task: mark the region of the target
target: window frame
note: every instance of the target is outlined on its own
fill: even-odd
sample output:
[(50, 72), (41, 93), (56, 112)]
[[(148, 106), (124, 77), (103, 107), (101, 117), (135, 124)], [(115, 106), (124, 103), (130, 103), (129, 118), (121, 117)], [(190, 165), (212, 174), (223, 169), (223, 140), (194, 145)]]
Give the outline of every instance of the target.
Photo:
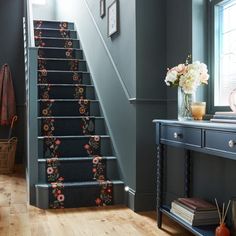
[(230, 106), (215, 106), (214, 102), (215, 94), (215, 85), (216, 81), (215, 79), (215, 75), (216, 67), (215, 69), (216, 61), (215, 48), (217, 43), (218, 43), (216, 38), (215, 37), (215, 31), (216, 17), (215, 6), (220, 3), (226, 2), (232, 0), (209, 0), (209, 9), (208, 13), (209, 17), (208, 31), (209, 35), (208, 39), (209, 55), (208, 61), (209, 63), (209, 69), (210, 77), (208, 93), (210, 95), (208, 96), (209, 102), (209, 113), (212, 114), (216, 112), (217, 111), (231, 111)]

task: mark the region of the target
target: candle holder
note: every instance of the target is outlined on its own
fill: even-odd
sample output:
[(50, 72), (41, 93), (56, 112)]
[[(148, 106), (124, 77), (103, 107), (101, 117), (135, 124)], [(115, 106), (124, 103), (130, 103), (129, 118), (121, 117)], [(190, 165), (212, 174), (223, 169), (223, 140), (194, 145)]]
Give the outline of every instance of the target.
[(202, 120), (204, 115), (205, 115), (206, 111), (206, 102), (194, 102), (191, 104), (191, 108), (192, 116), (194, 119), (195, 120)]

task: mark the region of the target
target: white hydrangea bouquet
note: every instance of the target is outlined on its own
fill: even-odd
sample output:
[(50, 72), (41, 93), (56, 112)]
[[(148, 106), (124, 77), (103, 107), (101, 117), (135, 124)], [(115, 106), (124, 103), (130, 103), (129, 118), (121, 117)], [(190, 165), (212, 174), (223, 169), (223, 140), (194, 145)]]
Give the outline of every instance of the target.
[(204, 85), (208, 84), (209, 75), (208, 72), (207, 65), (198, 61), (192, 63), (188, 63), (192, 56), (188, 56), (188, 57), (185, 64), (180, 64), (168, 70), (166, 75), (165, 82), (167, 86), (176, 87), (180, 88), (179, 89), (178, 94), (178, 117), (180, 120), (182, 116), (183, 119), (191, 119), (191, 107), (190, 109), (191, 103), (195, 100), (194, 96), (197, 89), (200, 85)]

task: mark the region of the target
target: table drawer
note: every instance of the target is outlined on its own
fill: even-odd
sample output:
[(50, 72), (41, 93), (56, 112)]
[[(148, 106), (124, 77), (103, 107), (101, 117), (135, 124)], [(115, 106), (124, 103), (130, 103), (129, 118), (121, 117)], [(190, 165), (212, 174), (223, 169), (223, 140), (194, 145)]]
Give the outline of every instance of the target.
[(201, 147), (201, 139), (202, 141), (201, 129), (195, 128), (182, 127), (174, 126), (163, 125), (162, 127), (161, 125), (161, 139), (164, 141), (179, 143), (183, 143), (184, 145), (188, 145), (197, 146)]
[(206, 130), (205, 133), (205, 145), (204, 143), (205, 148), (206, 148), (223, 152), (227, 152), (236, 153), (236, 135), (235, 133), (225, 132), (220, 131)]

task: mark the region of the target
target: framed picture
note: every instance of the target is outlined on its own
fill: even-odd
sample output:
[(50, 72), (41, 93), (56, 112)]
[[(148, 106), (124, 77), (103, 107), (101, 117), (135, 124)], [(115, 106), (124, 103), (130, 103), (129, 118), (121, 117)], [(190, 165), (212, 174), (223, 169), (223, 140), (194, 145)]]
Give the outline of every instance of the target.
[(118, 0), (115, 0), (108, 8), (108, 37), (110, 37), (116, 33), (119, 32), (119, 7)]
[(105, 11), (106, 7), (105, 4), (105, 0), (100, 0), (100, 16), (102, 19), (105, 15)]

